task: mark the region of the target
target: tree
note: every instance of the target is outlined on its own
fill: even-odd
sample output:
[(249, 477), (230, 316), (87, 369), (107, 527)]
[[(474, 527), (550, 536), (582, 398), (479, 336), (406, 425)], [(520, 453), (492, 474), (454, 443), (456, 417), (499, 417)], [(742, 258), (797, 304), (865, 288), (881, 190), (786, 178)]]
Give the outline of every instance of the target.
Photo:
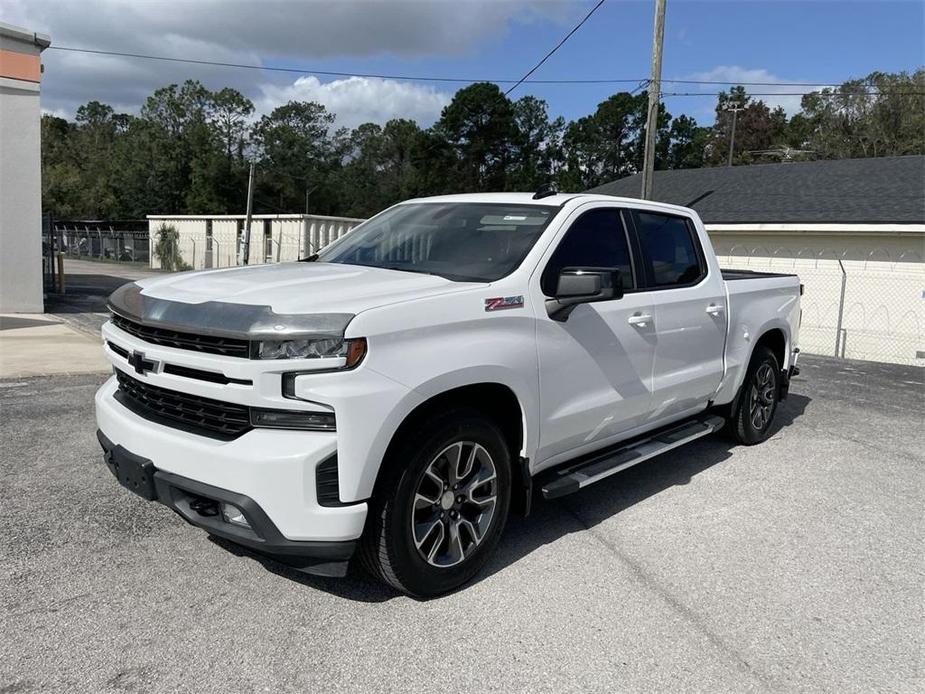
[(254, 106), (252, 102), (238, 91), (230, 88), (224, 88), (213, 94), (209, 118), (218, 135), (222, 148), (229, 163), (233, 160), (242, 161), (244, 157), (244, 152), (248, 139), (248, 118), (254, 113)]
[[(613, 95), (598, 105), (595, 113), (572, 122), (565, 129), (562, 146), (565, 165), (559, 177), (561, 187), (566, 190), (583, 190), (636, 173), (641, 169), (644, 150), (645, 127), (648, 96), (646, 92), (634, 95), (624, 91)], [(661, 104), (657, 121), (658, 131), (656, 141), (656, 168), (664, 168), (670, 141), (669, 132), (670, 115)]]
[(540, 185), (553, 181), (561, 164), (561, 140), (565, 124), (564, 119), (560, 117), (550, 121), (546, 102), (533, 96), (525, 96), (513, 103), (515, 133), (514, 142), (515, 156), (508, 182), (511, 190), (535, 191)]
[(494, 83), (476, 83), (457, 91), (450, 103), (444, 109), (433, 129), (434, 134), (444, 139), (456, 153), (456, 164), (451, 170), (452, 181), (460, 192), (470, 192), (506, 189), (508, 169), (515, 147), (516, 128), (514, 110), (511, 102)]
[(733, 156), (733, 164), (749, 164), (761, 159), (760, 153), (780, 146), (786, 139), (787, 118), (785, 112), (779, 107), (772, 111), (763, 101), (750, 99), (743, 86), (734, 86), (727, 92), (721, 92), (718, 96), (718, 102), (716, 108), (716, 118), (712, 133), (706, 145), (705, 163), (712, 166), (727, 164), (732, 131), (733, 115), (730, 109), (736, 106), (740, 108), (735, 119), (735, 150)]
[(874, 72), (864, 78), (846, 82), (839, 87), (805, 95), (801, 102), (802, 112), (791, 120), (791, 128), (797, 119), (803, 141), (821, 157), (832, 158), (851, 158), (925, 153), (925, 87), (925, 69), (919, 69), (910, 75), (904, 72), (892, 74)]
[(334, 175), (338, 172), (343, 157), (349, 149), (345, 131), (339, 130), (331, 133), (335, 117), (319, 103), (291, 101), (262, 117), (253, 128), (252, 137), (258, 156), (262, 178), (261, 189), (266, 195), (265, 201), (257, 204), (269, 204), (278, 210), (300, 210), (304, 208), (306, 191), (311, 195), (312, 212), (333, 213), (337, 210), (337, 192), (333, 187)]
[(41, 121), (42, 202), (44, 211), (58, 218), (65, 218), (83, 216), (83, 182), (80, 168), (74, 155), (74, 133), (78, 127), (65, 119), (49, 115), (43, 115)]
[[(211, 91), (195, 80), (158, 89), (148, 97), (137, 116), (118, 113), (108, 104), (92, 101), (78, 108), (73, 121), (46, 115), (41, 118), (43, 207), (59, 218), (138, 218), (150, 213), (244, 213), (249, 159), (257, 159), (256, 212), (296, 212), (304, 210), (308, 193), (310, 212), (364, 217), (406, 198), (448, 193), (493, 190), (533, 190), (554, 178), (561, 190), (582, 191), (641, 170), (648, 94), (616, 93), (599, 103), (593, 112), (569, 122), (550, 118), (546, 102), (530, 95), (511, 102), (495, 84), (477, 83), (459, 90), (431, 128), (424, 129), (409, 119), (394, 119), (383, 125), (365, 123), (349, 132), (335, 127), (335, 115), (314, 102), (289, 102), (251, 124), (255, 105), (234, 88)], [(784, 111), (752, 98), (740, 85), (718, 95), (713, 127), (700, 127), (689, 115), (673, 118), (661, 105), (656, 140), (656, 169), (726, 164), (731, 131), (730, 104), (739, 104), (734, 162), (739, 165), (811, 157), (843, 158), (925, 153), (925, 68), (912, 73), (876, 73), (803, 97), (801, 112), (788, 119)]]
[(672, 120), (669, 133), (670, 141), (666, 162), (666, 168), (673, 169), (699, 168), (704, 165), (704, 151), (711, 132), (710, 128), (698, 126), (695, 120), (688, 116), (682, 115)]
[(174, 226), (161, 223), (155, 233), (156, 242), (154, 249), (154, 254), (158, 259), (163, 270), (170, 272), (192, 269), (182, 258), (179, 248), (179, 233)]

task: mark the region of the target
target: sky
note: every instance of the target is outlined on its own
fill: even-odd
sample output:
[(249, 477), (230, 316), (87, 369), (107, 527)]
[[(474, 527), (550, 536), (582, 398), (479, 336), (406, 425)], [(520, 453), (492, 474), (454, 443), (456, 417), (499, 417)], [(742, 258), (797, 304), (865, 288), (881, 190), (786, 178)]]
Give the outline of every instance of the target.
[[(2, 0), (0, 20), (51, 35), (52, 45), (310, 70), (491, 80), (520, 78), (582, 18), (596, 2), (579, 0), (84, 0)], [(836, 84), (874, 72), (912, 71), (925, 65), (925, 0), (709, 1), (667, 0), (662, 78)], [(234, 86), (253, 100), (259, 116), (290, 100), (317, 100), (337, 115), (337, 125), (352, 127), (367, 121), (383, 123), (392, 118), (410, 118), (428, 127), (462, 84), (390, 79), (320, 76), (203, 66), (48, 50), (43, 55), (42, 109), (69, 118), (79, 105), (95, 99), (113, 105), (118, 111), (136, 112), (147, 96), (160, 86), (196, 78), (212, 89)], [(591, 79), (630, 80), (619, 84), (570, 85), (522, 84), (511, 98), (531, 94), (547, 101), (551, 115), (574, 119), (593, 112), (596, 105), (617, 91), (632, 89), (649, 75), (654, 1), (609, 0), (532, 76), (536, 79)], [(723, 85), (663, 85), (663, 92), (695, 92), (695, 96), (665, 96), (671, 114), (688, 114), (704, 125), (712, 124), (716, 93)], [(801, 97), (786, 95), (809, 87), (753, 86), (748, 91), (773, 93), (761, 99), (795, 113)]]

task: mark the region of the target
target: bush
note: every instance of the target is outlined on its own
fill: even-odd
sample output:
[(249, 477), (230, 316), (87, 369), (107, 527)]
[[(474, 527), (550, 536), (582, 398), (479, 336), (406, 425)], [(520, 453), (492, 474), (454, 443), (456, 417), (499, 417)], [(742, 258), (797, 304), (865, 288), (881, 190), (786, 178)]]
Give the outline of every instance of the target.
[(173, 225), (161, 224), (156, 233), (156, 241), (154, 251), (155, 256), (159, 259), (161, 268), (166, 271), (182, 271), (192, 269), (190, 265), (184, 262), (179, 250), (179, 233)]

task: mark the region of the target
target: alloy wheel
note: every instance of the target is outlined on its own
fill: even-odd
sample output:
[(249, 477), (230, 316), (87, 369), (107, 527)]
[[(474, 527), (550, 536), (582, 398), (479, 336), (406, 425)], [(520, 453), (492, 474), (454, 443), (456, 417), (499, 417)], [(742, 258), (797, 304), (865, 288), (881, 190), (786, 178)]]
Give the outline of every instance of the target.
[(750, 394), (750, 407), (749, 411), (751, 423), (757, 431), (762, 431), (769, 424), (775, 403), (776, 382), (771, 364), (765, 363), (758, 368), (753, 379)]
[(498, 483), (495, 464), (487, 450), (479, 444), (471, 441), (461, 441), (450, 444), (437, 454), (425, 469), (418, 483), (412, 504), (411, 529), (414, 544), (420, 556), (432, 566), (444, 568), (458, 564), (470, 556), (481, 543), (491, 525), (498, 501)]

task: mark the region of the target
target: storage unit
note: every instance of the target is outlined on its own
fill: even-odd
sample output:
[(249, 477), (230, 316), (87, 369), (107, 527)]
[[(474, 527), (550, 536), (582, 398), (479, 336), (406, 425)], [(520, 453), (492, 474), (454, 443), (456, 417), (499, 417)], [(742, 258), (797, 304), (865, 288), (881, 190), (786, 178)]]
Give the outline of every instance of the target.
[(0, 22), (0, 312), (43, 312), (42, 221), (41, 191), (40, 110), (41, 52), (51, 44), (48, 36)]
[[(297, 214), (252, 215), (249, 264), (292, 261), (313, 253), (346, 233), (364, 220), (355, 218)], [(148, 215), (151, 250), (151, 268), (162, 267), (155, 250), (158, 239), (157, 231), (164, 225), (171, 226), (179, 233), (178, 248), (182, 261), (193, 270), (236, 266), (246, 217), (242, 215)]]

